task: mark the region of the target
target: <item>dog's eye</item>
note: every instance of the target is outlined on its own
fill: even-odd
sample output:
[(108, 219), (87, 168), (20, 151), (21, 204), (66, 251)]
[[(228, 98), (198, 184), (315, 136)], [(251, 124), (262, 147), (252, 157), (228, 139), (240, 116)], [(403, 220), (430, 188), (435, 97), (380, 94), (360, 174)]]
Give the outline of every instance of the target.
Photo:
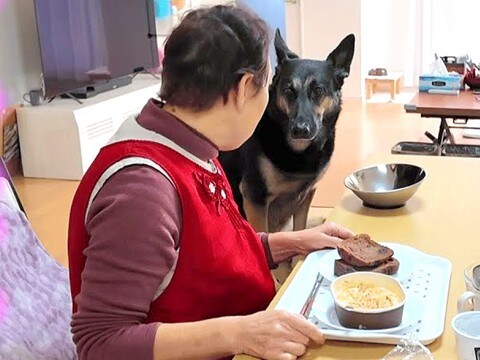
[(293, 87), (291, 86), (286, 86), (284, 90), (284, 94), (287, 96), (293, 96), (295, 93), (295, 91)]
[(324, 94), (325, 93), (325, 89), (323, 87), (317, 86), (313, 89), (313, 91), (316, 96), (320, 96)]

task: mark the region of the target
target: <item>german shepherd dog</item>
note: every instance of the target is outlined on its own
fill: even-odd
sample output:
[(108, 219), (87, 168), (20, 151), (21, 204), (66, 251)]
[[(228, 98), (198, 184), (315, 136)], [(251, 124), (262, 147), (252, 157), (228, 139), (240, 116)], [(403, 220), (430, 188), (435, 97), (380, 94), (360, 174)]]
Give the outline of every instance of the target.
[(277, 29), (274, 43), (278, 62), (269, 92), (270, 98), (265, 112), (252, 137), (238, 149), (220, 154), (220, 160), (230, 183), (240, 210), (257, 232), (275, 232), (283, 229), (293, 216), (293, 230), (300, 230), (306, 228), (308, 212), (318, 182), (328, 166), (334, 149), (335, 127), (341, 108), (341, 89), (345, 79), (349, 74), (354, 52), (355, 38), (353, 34), (348, 35), (324, 61), (301, 59), (289, 49)]

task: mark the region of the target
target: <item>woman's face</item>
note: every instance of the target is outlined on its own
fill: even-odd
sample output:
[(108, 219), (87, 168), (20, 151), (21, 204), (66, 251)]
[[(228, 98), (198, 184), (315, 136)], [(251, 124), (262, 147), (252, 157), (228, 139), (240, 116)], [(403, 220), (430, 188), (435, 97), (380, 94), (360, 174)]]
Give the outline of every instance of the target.
[[(245, 99), (244, 104), (241, 109), (240, 109), (232, 127), (232, 135), (234, 138), (232, 150), (241, 146), (244, 142), (250, 138), (263, 115), (269, 100), (268, 81), (266, 81), (264, 85), (259, 90), (251, 81), (247, 86), (251, 87), (247, 92), (248, 94)], [(268, 61), (267, 68), (267, 79), (270, 79), (270, 64)]]

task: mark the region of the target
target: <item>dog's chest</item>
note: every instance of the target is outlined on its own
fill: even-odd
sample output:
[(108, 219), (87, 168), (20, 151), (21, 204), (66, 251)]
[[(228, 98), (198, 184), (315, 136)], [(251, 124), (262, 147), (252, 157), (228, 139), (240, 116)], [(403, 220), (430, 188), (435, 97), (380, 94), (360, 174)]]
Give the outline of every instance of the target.
[(282, 196), (282, 197), (287, 196), (293, 198), (301, 198), (304, 193), (312, 188), (312, 186), (320, 179), (320, 174), (306, 175), (288, 174), (279, 170), (267, 157), (261, 156), (259, 159), (259, 168), (270, 200)]

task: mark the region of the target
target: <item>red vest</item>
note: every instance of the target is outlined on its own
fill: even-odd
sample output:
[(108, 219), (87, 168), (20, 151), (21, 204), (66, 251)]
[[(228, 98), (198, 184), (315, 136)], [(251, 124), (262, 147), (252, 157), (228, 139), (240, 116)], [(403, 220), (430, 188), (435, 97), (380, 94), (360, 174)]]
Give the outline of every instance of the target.
[[(228, 183), (219, 164), (215, 162), (219, 172), (213, 174), (175, 151), (163, 145), (149, 141), (129, 140), (112, 144), (103, 148), (83, 178), (75, 195), (71, 209), (68, 238), (69, 266), (72, 300), (81, 292), (81, 275), (85, 265), (85, 257), (83, 253), (89, 242), (85, 227), (85, 219), (88, 204), (93, 188), (105, 170), (120, 160), (129, 157), (140, 157), (150, 159), (162, 167), (172, 179), (180, 197), (182, 209), (182, 223), (180, 248), (176, 268), (170, 283), (159, 297), (152, 301), (146, 322), (164, 322), (168, 323), (194, 321), (229, 315), (244, 315), (265, 309), (275, 294), (274, 285), (261, 241), (250, 225), (243, 219), (239, 213)], [(78, 309), (73, 300), (73, 313)]]

